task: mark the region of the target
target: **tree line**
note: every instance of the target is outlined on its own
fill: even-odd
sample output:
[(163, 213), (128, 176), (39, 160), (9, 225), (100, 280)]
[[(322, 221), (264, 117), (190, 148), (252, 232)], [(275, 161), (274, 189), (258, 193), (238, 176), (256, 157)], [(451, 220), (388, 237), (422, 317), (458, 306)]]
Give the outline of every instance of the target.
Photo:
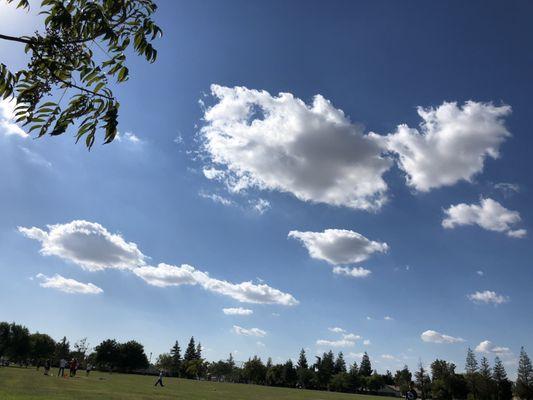
[[(412, 371), (406, 366), (394, 373), (390, 371), (380, 374), (373, 367), (369, 356), (365, 351), (360, 362), (348, 365), (341, 351), (336, 356), (331, 350), (316, 357), (311, 364), (303, 348), (296, 363), (291, 360), (275, 364), (269, 357), (265, 364), (259, 356), (253, 356), (241, 365), (237, 365), (232, 355), (225, 360), (210, 362), (203, 358), (201, 345), (192, 336), (183, 354), (177, 340), (168, 352), (159, 355), (154, 366), (171, 376), (189, 379), (205, 379), (230, 382), (355, 393), (380, 394), (388, 386), (393, 386), (405, 393), (413, 382), (420, 398), (444, 400), (460, 399), (471, 400), (511, 400), (513, 396), (525, 400), (533, 400), (533, 366), (526, 352), (522, 347), (519, 358), (517, 379), (514, 383), (508, 378), (502, 359), (495, 357), (492, 367), (485, 355), (479, 360), (470, 348), (467, 352), (464, 373), (457, 373), (455, 364), (439, 359), (432, 362), (427, 371), (421, 362), (416, 370)], [(62, 359), (76, 358), (80, 363), (88, 363), (102, 371), (133, 372), (146, 372), (150, 365), (142, 344), (135, 341), (120, 343), (113, 339), (108, 339), (91, 349), (86, 339), (78, 340), (72, 347), (66, 337), (57, 342), (47, 334), (30, 332), (26, 327), (14, 323), (0, 322), (0, 359), (7, 360), (13, 363), (38, 365), (48, 359), (55, 365)]]

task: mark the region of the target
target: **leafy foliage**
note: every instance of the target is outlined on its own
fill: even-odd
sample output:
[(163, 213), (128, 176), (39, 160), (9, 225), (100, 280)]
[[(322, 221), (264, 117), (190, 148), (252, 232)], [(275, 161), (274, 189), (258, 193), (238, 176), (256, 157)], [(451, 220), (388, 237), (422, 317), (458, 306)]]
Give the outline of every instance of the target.
[[(8, 40), (25, 44), (25, 52), (31, 57), (27, 68), (13, 73), (4, 64), (0, 64), (0, 98), (15, 97), (17, 104), (15, 111), (15, 121), (29, 127), (29, 131), (36, 131), (39, 138), (45, 135), (62, 135), (70, 126), (77, 125), (76, 142), (84, 137), (86, 146), (90, 149), (94, 145), (96, 132), (100, 129), (104, 131), (104, 143), (110, 143), (117, 135), (119, 104), (110, 87), (110, 81), (113, 77), (118, 84), (129, 79), (129, 70), (126, 64), (126, 53), (130, 48), (151, 63), (157, 59), (157, 52), (151, 42), (163, 33), (151, 18), (157, 7), (153, 0), (42, 0), (41, 5), (45, 28), (43, 33), (36, 32), (33, 36), (14, 37), (0, 34), (0, 39)], [(18, 8), (29, 9), (28, 0), (7, 0), (8, 3), (16, 3)], [(68, 92), (70, 98), (67, 104), (62, 102)]]

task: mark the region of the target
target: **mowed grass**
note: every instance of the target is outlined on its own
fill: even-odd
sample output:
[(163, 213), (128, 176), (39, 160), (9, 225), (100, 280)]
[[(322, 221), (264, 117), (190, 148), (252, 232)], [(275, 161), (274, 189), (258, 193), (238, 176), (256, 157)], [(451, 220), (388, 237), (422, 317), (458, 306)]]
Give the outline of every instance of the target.
[[(204, 400), (324, 400), (383, 400), (383, 397), (281, 388), (252, 385), (208, 382), (168, 378), (164, 379), (165, 387), (153, 387), (156, 377), (146, 376), (92, 372), (88, 378), (82, 370), (77, 378), (59, 378), (55, 376), (44, 376), (42, 369), (38, 372), (33, 368), (0, 367), (0, 400), (73, 400), (94, 400), (98, 399), (113, 400), (125, 399), (134, 400), (154, 399), (161, 400), (173, 399)], [(57, 368), (51, 371), (57, 373)]]

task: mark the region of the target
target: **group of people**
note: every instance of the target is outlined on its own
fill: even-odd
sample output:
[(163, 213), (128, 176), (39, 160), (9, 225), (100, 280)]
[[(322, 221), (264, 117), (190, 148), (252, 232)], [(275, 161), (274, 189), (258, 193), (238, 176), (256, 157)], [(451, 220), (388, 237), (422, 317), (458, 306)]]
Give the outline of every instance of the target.
[[(80, 366), (80, 364), (76, 358), (73, 358), (69, 361), (63, 358), (59, 362), (59, 366), (57, 376), (60, 377), (65, 377), (65, 371), (68, 366), (69, 371), (69, 375), (71, 378), (76, 376), (78, 370)], [(51, 364), (51, 360), (47, 359), (44, 364), (44, 375), (50, 375)], [(86, 374), (88, 377), (93, 368), (91, 364), (87, 362), (86, 367)]]

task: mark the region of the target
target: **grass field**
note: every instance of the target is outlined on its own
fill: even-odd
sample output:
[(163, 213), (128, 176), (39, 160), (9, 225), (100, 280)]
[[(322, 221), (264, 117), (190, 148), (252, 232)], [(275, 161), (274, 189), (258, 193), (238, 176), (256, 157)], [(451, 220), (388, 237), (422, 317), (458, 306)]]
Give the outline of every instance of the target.
[(153, 387), (156, 378), (146, 376), (102, 373), (94, 372), (88, 378), (83, 371), (78, 378), (60, 378), (53, 376), (44, 376), (42, 371), (37, 371), (33, 368), (26, 369), (22, 368), (0, 368), (0, 400), (7, 400), (53, 400), (117, 400), (121, 399), (136, 400), (152, 399), (163, 400), (171, 399), (204, 400), (342, 400), (383, 400), (383, 397), (313, 391), (238, 384), (206, 382), (169, 378), (165, 378), (165, 387)]

